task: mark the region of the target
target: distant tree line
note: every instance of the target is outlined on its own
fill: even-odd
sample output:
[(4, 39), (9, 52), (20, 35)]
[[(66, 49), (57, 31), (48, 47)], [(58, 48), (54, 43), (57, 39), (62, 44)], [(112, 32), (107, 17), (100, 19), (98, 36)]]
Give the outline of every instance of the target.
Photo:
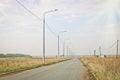
[(3, 58), (7, 57), (5, 58), (10, 57), (10, 58), (13, 57), (11, 58), (16, 57), (32, 57), (32, 56), (24, 54), (1, 54), (0, 52), (0, 58)]

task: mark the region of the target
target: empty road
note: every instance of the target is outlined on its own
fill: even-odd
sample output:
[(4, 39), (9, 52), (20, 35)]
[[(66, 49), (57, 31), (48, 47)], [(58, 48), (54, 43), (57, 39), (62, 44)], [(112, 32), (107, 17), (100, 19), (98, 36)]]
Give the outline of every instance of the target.
[(66, 61), (59, 63), (48, 66), (46, 66), (30, 70), (24, 71), (15, 75), (5, 77), (1, 78), (0, 79), (1, 80), (83, 80), (82, 77), (82, 73), (83, 75), (84, 68), (81, 63), (78, 59), (74, 59), (72, 60)]

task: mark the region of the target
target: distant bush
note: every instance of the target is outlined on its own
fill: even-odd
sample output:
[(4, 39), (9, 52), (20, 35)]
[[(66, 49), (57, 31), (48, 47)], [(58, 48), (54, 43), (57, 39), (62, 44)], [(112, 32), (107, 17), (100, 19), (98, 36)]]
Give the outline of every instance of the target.
[(22, 54), (0, 54), (0, 57), (31, 57), (33, 56)]
[(94, 56), (97, 57), (99, 57), (99, 55)]
[(0, 54), (0, 57), (7, 57), (3, 54)]

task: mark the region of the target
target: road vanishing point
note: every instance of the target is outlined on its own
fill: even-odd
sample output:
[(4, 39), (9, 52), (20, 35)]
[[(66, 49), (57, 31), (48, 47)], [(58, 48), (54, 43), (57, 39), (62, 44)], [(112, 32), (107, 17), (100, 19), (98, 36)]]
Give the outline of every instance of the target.
[(17, 74), (5, 77), (0, 78), (0, 80), (83, 80), (82, 77), (84, 70), (84, 68), (82, 64), (79, 59), (72, 59), (74, 60), (70, 60), (66, 61), (51, 65), (38, 68), (25, 71), (21, 72)]

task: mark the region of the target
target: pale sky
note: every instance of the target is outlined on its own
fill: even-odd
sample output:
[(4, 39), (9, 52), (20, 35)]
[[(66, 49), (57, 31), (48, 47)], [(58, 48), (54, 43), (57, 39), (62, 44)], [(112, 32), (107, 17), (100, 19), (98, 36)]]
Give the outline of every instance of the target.
[[(53, 33), (46, 27), (46, 55), (57, 55), (57, 36), (58, 32), (62, 31), (67, 30), (67, 33), (64, 33), (60, 35), (61, 42), (60, 43), (60, 53), (62, 54), (63, 39), (71, 39), (65, 43), (70, 47), (70, 52), (72, 52), (79, 55), (89, 55), (89, 50), (92, 55), (95, 48), (97, 51), (97, 53), (100, 45), (103, 48), (109, 48), (115, 41), (120, 40), (120, 0), (17, 0), (20, 2), (28, 9), (36, 15), (40, 17), (40, 19), (38, 19), (30, 13), (14, 0), (0, 0), (0, 53), (21, 53), (33, 55), (37, 56), (38, 55), (42, 55), (42, 41), (43, 37), (42, 30), (43, 30), (42, 25), (42, 18), (43, 12), (52, 10), (57, 9), (59, 10), (57, 11), (46, 14), (46, 21), (49, 26), (53, 32)], [(109, 54), (115, 54), (116, 50), (116, 45), (110, 50), (106, 51), (102, 51), (102, 53)]]

